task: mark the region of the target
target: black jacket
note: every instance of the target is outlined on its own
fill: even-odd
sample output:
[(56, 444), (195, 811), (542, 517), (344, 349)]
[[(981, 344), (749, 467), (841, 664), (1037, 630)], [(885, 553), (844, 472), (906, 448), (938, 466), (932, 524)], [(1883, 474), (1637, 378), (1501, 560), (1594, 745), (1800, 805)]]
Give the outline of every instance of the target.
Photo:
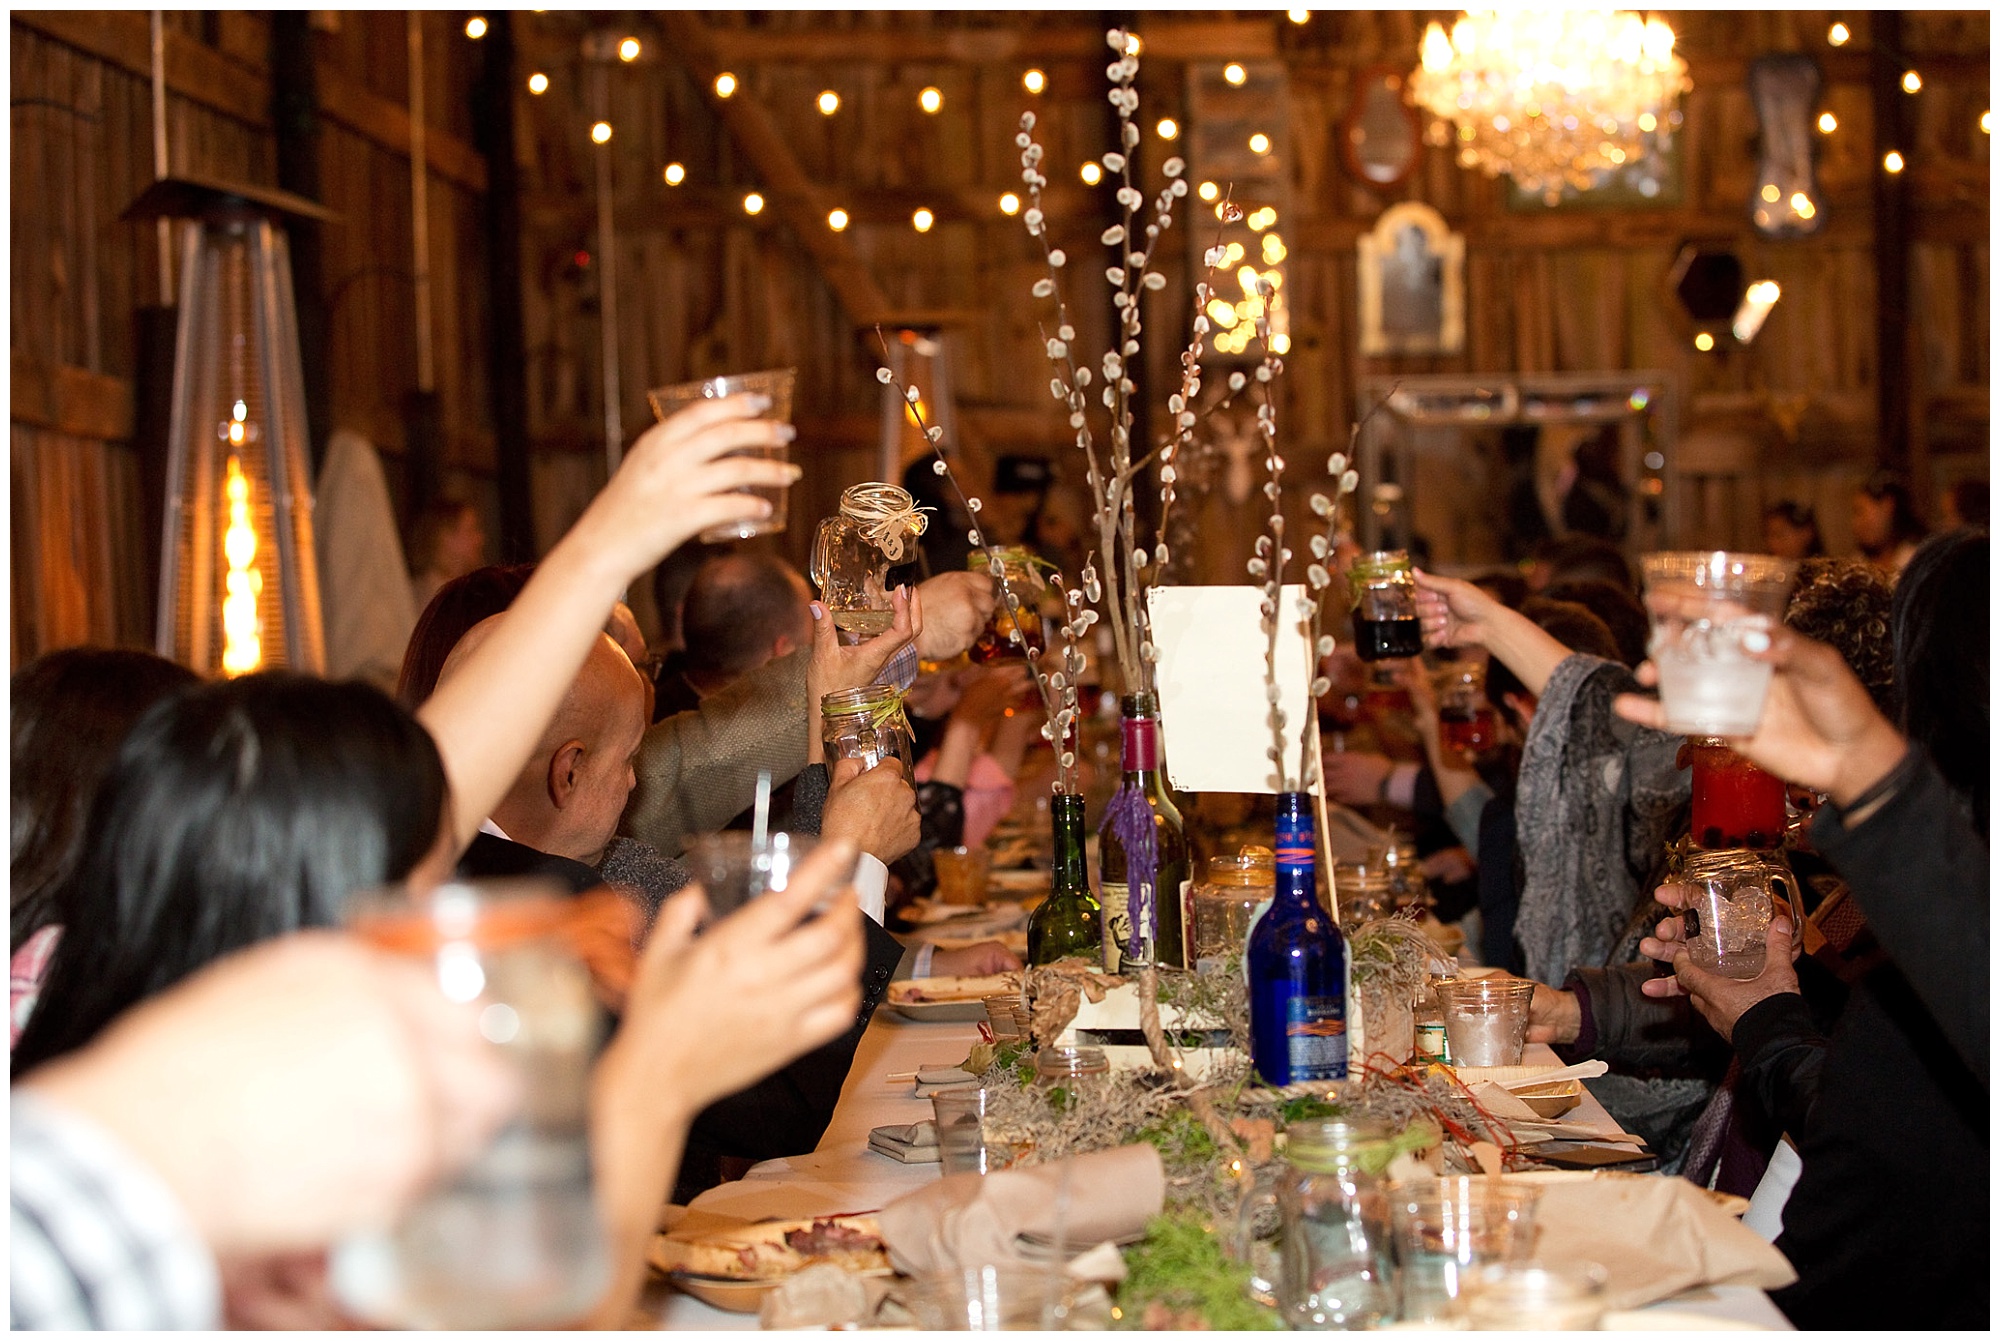
[(1797, 1142), (1804, 1169), (1786, 1207), (1778, 1245), (1800, 1274), (1798, 1283), (1772, 1294), (1775, 1301), (1800, 1328), (1986, 1328), (1989, 1316), (1989, 875), (1987, 847), (1934, 767), (1914, 746), (1892, 799), (1855, 829), (1846, 829), (1828, 807), (1814, 822), (1813, 845), (1843, 874), (1889, 958), (1856, 986), (1830, 1039), (1815, 1100)]

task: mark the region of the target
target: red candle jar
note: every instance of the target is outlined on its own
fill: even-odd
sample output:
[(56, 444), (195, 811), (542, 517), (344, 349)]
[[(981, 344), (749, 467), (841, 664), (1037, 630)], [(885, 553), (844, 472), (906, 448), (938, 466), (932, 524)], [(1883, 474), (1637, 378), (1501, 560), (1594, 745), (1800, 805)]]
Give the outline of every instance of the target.
[(1693, 769), (1692, 835), (1697, 845), (1708, 850), (1731, 848), (1772, 849), (1781, 845), (1786, 823), (1785, 785), (1781, 779), (1762, 770), (1715, 738), (1698, 738), (1691, 742)]

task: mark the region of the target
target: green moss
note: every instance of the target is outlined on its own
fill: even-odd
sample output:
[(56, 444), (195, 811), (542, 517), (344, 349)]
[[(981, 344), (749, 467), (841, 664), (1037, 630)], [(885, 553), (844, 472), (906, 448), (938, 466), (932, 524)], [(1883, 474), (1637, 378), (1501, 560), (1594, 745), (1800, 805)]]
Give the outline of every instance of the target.
[(1114, 1325), (1127, 1330), (1143, 1329), (1148, 1305), (1158, 1302), (1174, 1314), (1195, 1314), (1213, 1331), (1279, 1330), (1277, 1315), (1248, 1298), (1249, 1267), (1229, 1256), (1217, 1234), (1201, 1214), (1183, 1211), (1166, 1213), (1149, 1221), (1146, 1238), (1125, 1253), (1128, 1276), (1118, 1292), (1119, 1317)]

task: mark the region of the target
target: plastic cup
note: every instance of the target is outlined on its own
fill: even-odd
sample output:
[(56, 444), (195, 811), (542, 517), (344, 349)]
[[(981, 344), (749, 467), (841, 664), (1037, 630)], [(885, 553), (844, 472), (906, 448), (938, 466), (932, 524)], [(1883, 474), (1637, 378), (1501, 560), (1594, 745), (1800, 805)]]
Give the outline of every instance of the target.
[(1392, 1188), (1390, 1206), (1399, 1273), (1402, 1322), (1462, 1322), (1465, 1315), (1465, 1298), (1477, 1267), (1523, 1262), (1531, 1255), (1534, 1241), (1534, 1215), (1540, 1189), (1481, 1178), (1459, 1177)]
[(1064, 1329), (1071, 1304), (1072, 1287), (1056, 1266), (984, 1266), (929, 1274), (916, 1279), (905, 1294), (920, 1331), (1044, 1331)]
[[(763, 417), (780, 422), (790, 422), (796, 369), (780, 369), (716, 377), (650, 390), (647, 396), (657, 418), (662, 422), (689, 405), (703, 399), (719, 399), (743, 393), (762, 394), (770, 399), (770, 407)], [(788, 490), (786, 486), (754, 486), (740, 490), (766, 499), (772, 505), (769, 518), (747, 519), (702, 531), (698, 539), (711, 544), (783, 532), (786, 528)], [(754, 456), (782, 462), (790, 459), (786, 444), (771, 447), (745, 448), (730, 455)]]
[(1012, 1162), (1010, 1148), (998, 1144), (988, 1145), (986, 1127), (988, 1092), (983, 1088), (966, 1087), (939, 1091), (931, 1096), (939, 1141), (941, 1167), (944, 1174), (973, 1173), (982, 1175), (1008, 1167)]
[(1772, 677), (1772, 666), (1749, 655), (1752, 647), (1767, 640), (1782, 615), (1795, 573), (1793, 563), (1768, 556), (1717, 551), (1656, 553), (1641, 562), (1648, 594), (1666, 594), (1692, 599), (1698, 611), (1651, 609), (1650, 657), (1658, 671), (1660, 699), (1666, 713), (1666, 730), (1684, 735), (1742, 737), (1755, 733)]
[(551, 881), (526, 879), (449, 883), (419, 894), (397, 889), (358, 895), (349, 911), (349, 929), (372, 944), (425, 962), (448, 1000), (479, 1005), (480, 1031), (521, 1069), (527, 1102), (523, 1112), (457, 1177), (424, 1193), (387, 1231), (360, 1233), (337, 1246), (330, 1265), (332, 1290), (351, 1314), (379, 1326), (422, 1329), (511, 1329), (577, 1325), (610, 1282), (610, 1259), (593, 1194), (587, 1123), (590, 1067), (603, 1022), (586, 970), (565, 936), (573, 903)]
[[(818, 841), (813, 835), (778, 832), (768, 834), (764, 850), (757, 850), (752, 833), (741, 831), (723, 831), (699, 837), (682, 859), (703, 887), (713, 916), (724, 916), (765, 893), (785, 890), (794, 871), (815, 849)], [(832, 892), (815, 907), (821, 913), (831, 906), (836, 894)]]
[(1522, 1060), (1534, 983), (1518, 978), (1484, 977), (1446, 979), (1437, 986), (1450, 1053), (1454, 1066), (1487, 1067), (1519, 1065)]

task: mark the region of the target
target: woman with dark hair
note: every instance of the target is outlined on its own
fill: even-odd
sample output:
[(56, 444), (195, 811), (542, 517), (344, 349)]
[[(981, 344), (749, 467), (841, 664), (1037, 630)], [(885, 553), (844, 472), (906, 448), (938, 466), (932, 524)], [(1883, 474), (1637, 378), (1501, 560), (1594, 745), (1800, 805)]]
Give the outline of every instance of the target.
[(1794, 561), (1823, 556), (1826, 552), (1814, 508), (1789, 500), (1781, 500), (1764, 509), (1762, 521), (1766, 553)]
[(432, 694), (452, 650), (473, 626), (509, 607), (534, 575), (535, 564), (480, 567), (457, 576), (439, 586), (419, 616), (406, 649), (396, 691), (397, 701), (413, 712)]
[(10, 1044), (18, 1041), (61, 933), (54, 895), (76, 866), (90, 803), (132, 725), (157, 701), (200, 680), (192, 671), (149, 653), (118, 649), (72, 648), (45, 654), (15, 672), (11, 682), (11, 889)]
[(1901, 477), (1889, 471), (1878, 471), (1857, 487), (1851, 501), (1851, 526), (1861, 556), (1894, 576), (1902, 571), (1929, 530), (1916, 511), (1911, 491)]
[(376, 689), (271, 672), (196, 688), (156, 707), (130, 732), (91, 810), (86, 830), (92, 836), (60, 898), (62, 919), (78, 930), (62, 939), (44, 985), (43, 998), (13, 1053), (14, 1075), (83, 1045), (121, 1012), (227, 953), (293, 930), (337, 925), (349, 893), (410, 878), (423, 858), (438, 851), (446, 791), (443, 764), (428, 732)]

